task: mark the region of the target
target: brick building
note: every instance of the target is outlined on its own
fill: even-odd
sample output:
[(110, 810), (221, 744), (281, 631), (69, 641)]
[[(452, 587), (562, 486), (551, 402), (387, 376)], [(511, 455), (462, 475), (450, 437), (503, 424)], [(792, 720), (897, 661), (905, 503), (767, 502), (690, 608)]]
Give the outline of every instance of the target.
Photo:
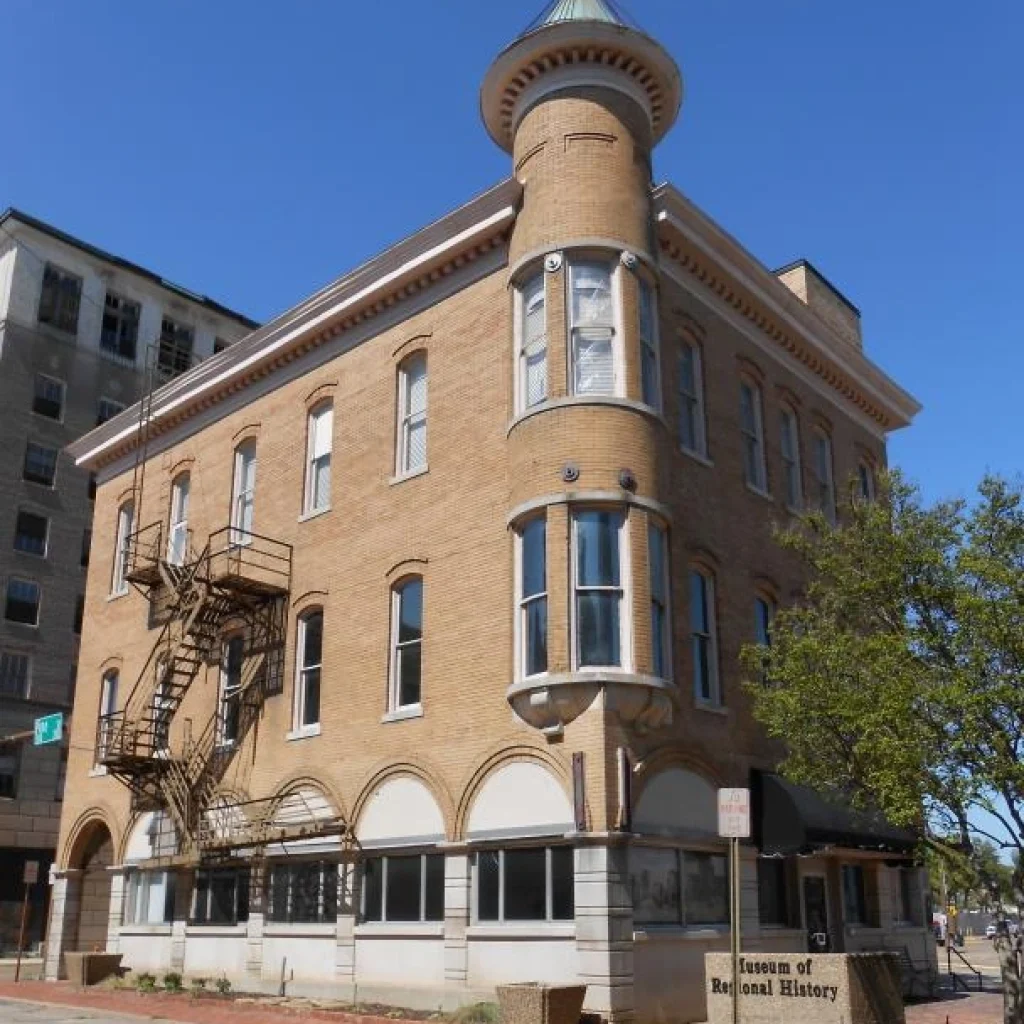
[(67, 746), (35, 748), (23, 739), (37, 717), (72, 708), (91, 533), (94, 489), (90, 471), (76, 465), (63, 451), (66, 445), (135, 402), (142, 390), (147, 344), (163, 338), (160, 360), (167, 377), (249, 332), (256, 324), (208, 299), (175, 286), (151, 272), (87, 244), (17, 210), (0, 213), (0, 482), (5, 498), (0, 508), (0, 847), (0, 956), (15, 948), (23, 894), (21, 881), (25, 859), (40, 863), (42, 881), (34, 887), (28, 937), (33, 948), (41, 941), (45, 924), (46, 874), (56, 849)]
[(769, 630), (773, 609), (801, 588), (795, 566), (770, 540), (772, 525), (813, 504), (834, 516), (851, 486), (869, 499), (888, 431), (908, 425), (918, 405), (864, 356), (857, 310), (805, 260), (772, 274), (670, 185), (651, 184), (651, 150), (677, 118), (683, 86), (671, 56), (601, 0), (560, 0), (493, 62), (482, 88), (482, 115), (491, 138), (511, 155), (512, 177), (403, 241), (155, 395), (143, 432), (130, 411), (71, 446), (76, 462), (99, 476), (74, 732), (47, 955), (48, 975), (57, 976), (62, 950), (107, 945), (137, 968), (231, 977), (237, 987), (324, 993), (428, 1008), (490, 998), (503, 980), (584, 980), (589, 1007), (613, 1019), (703, 1020), (703, 952), (728, 946), (724, 848), (715, 831), (715, 788), (753, 783), (762, 809), (757, 841), (744, 850), (742, 926), (749, 949), (874, 948), (891, 941), (928, 957), (923, 891), (908, 836), (875, 826), (771, 775), (776, 755), (751, 719), (737, 654)]

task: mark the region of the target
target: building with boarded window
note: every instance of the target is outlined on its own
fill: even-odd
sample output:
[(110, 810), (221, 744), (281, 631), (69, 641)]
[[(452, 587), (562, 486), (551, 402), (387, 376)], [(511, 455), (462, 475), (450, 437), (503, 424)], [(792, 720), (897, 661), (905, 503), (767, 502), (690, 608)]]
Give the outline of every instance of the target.
[(755, 840), (744, 846), (742, 927), (750, 950), (906, 948), (916, 960), (932, 956), (913, 838), (835, 807), (771, 774), (776, 755), (752, 720), (737, 657), (744, 643), (770, 640), (772, 613), (802, 586), (794, 564), (771, 542), (771, 525), (812, 506), (839, 517), (851, 491), (869, 501), (889, 431), (908, 425), (918, 405), (864, 355), (858, 311), (805, 260), (772, 273), (671, 186), (651, 182), (651, 152), (678, 115), (683, 87), (673, 58), (601, 0), (558, 2), (496, 58), (482, 85), (482, 114), (489, 136), (508, 153), (510, 176), (156, 393), (140, 431), (137, 409), (115, 418), (72, 446), (75, 462), (99, 477), (76, 715), (46, 965), (55, 978), (65, 950), (106, 944), (134, 968), (230, 978), (237, 989), (317, 993), (426, 1008), (490, 999), (502, 981), (584, 981), (588, 1008), (611, 1019), (704, 1020), (703, 953), (728, 947), (725, 850), (716, 833), (716, 788), (753, 785), (760, 812)]
[(26, 860), (39, 864), (40, 881), (32, 887), (28, 934), (28, 948), (37, 950), (44, 933), (48, 867), (54, 861), (68, 744), (33, 748), (32, 721), (50, 713), (70, 711), (75, 687), (87, 568), (90, 559), (94, 479), (64, 452), (66, 445), (135, 403), (144, 388), (147, 353), (152, 352), (154, 369), (166, 379), (248, 333), (256, 324), (206, 298), (176, 286), (148, 270), (91, 246), (13, 208), (0, 214), (0, 482), (0, 754), (0, 957), (13, 952), (18, 938)]

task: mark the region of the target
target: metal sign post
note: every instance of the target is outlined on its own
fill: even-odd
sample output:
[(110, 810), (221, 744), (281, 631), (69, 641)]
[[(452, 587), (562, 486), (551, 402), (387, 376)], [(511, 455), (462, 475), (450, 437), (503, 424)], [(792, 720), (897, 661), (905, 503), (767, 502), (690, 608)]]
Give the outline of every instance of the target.
[(15, 983), (19, 982), (22, 954), (25, 943), (25, 935), (31, 886), (38, 881), (39, 861), (25, 861), (23, 874), (24, 892), (17, 952), (16, 967), (14, 977)]
[(739, 965), (741, 945), (741, 907), (740, 839), (749, 838), (751, 833), (750, 818), (750, 789), (734, 789), (718, 790), (718, 830), (720, 837), (730, 839), (729, 880), (731, 975), (732, 1016), (733, 1024), (739, 1024)]

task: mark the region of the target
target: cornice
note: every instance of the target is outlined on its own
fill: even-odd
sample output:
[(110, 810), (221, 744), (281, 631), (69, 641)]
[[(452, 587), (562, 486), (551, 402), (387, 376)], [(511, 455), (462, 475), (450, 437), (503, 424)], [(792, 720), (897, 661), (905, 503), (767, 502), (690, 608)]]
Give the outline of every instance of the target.
[(795, 359), (840, 397), (885, 431), (907, 427), (922, 406), (865, 356), (836, 335), (755, 258), (669, 184), (660, 186), (654, 190), (653, 200), (662, 260), (729, 306), (763, 336), (782, 359)]
[[(391, 309), (401, 301), (428, 290), (463, 267), (504, 244), (519, 207), (522, 186), (510, 178), (449, 215), (409, 237), (224, 351), (156, 391), (149, 419), (150, 438), (156, 437), (268, 376), (321, 345)], [(97, 470), (131, 451), (138, 444), (139, 412), (137, 404), (78, 440), (67, 448), (78, 465)]]

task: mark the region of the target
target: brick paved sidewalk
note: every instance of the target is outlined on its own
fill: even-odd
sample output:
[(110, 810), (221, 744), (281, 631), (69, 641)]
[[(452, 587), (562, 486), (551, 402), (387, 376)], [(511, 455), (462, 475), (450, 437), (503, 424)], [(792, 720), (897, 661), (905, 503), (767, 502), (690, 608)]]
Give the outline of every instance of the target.
[(1001, 1024), (1003, 1017), (1002, 1011), (1003, 1003), (1002, 995), (998, 993), (986, 992), (946, 998), (938, 1001), (911, 1005), (906, 1008), (907, 1024), (947, 1024), (947, 1019), (950, 1024)]

